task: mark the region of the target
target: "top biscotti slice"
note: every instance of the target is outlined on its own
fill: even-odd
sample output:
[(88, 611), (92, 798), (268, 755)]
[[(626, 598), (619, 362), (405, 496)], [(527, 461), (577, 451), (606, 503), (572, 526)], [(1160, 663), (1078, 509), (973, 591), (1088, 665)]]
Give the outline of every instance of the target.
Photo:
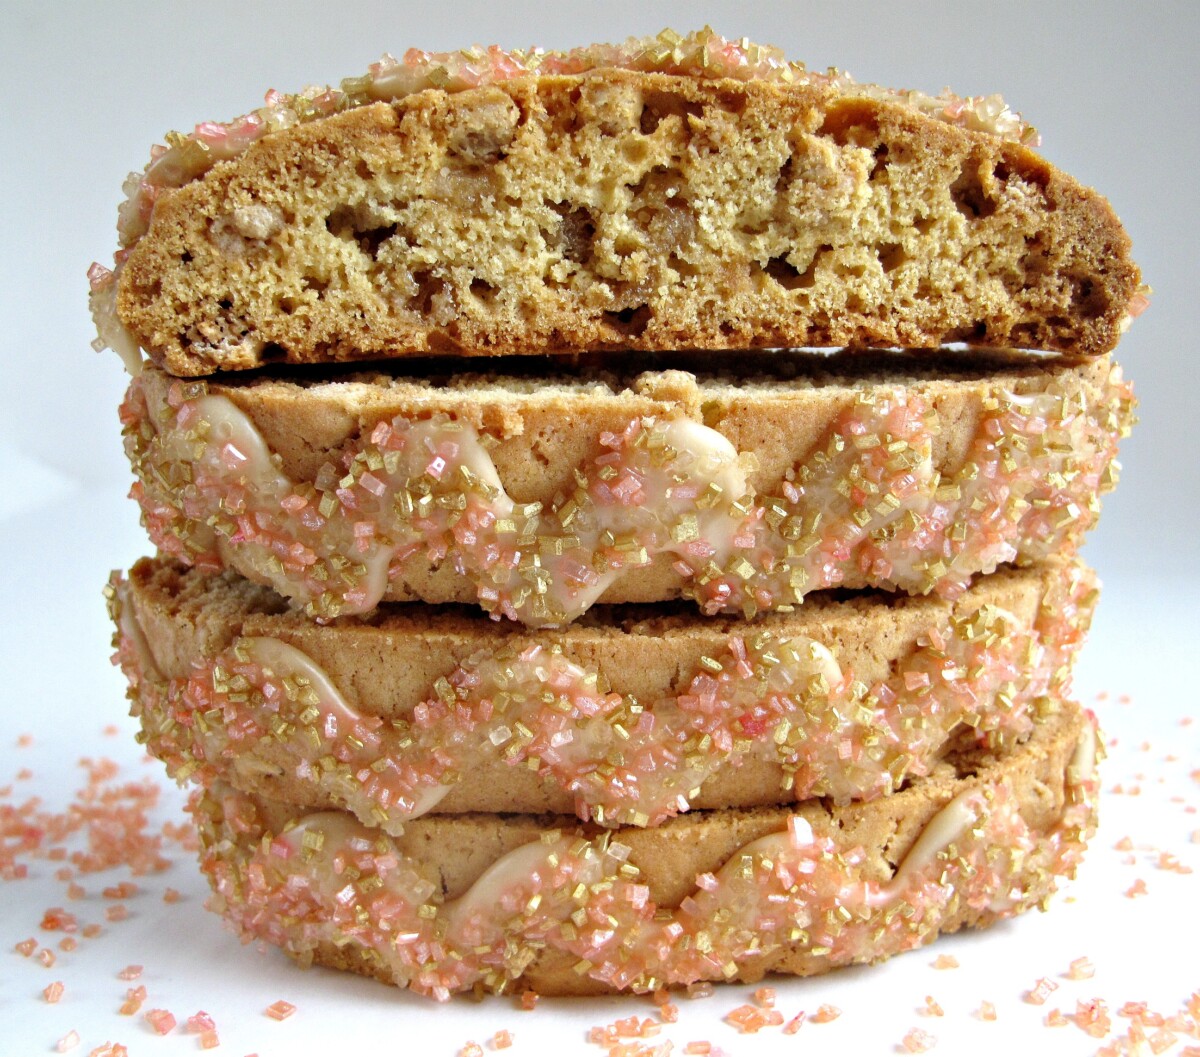
[(320, 620), (370, 610), (380, 601), (477, 602), (491, 613), (539, 626), (562, 626), (597, 602), (655, 602), (691, 596), (706, 613), (754, 614), (790, 607), (813, 589), (872, 586), (953, 597), (976, 575), (1009, 561), (1028, 563), (1076, 546), (1099, 513), (1098, 496), (1114, 483), (1116, 444), (1132, 422), (1132, 395), (1118, 368), (1106, 359), (1070, 363), (989, 356), (926, 358), (920, 370), (902, 355), (742, 354), (739, 372), (667, 369), (646, 372), (578, 369), (574, 376), (547, 377), (541, 361), (478, 377), (426, 362), (415, 378), (383, 373), (182, 381), (150, 368), (132, 383), (121, 413), (144, 523), (161, 551), (206, 571), (229, 567), (276, 590)]
[(409, 53), (337, 88), (269, 98), (265, 107), (226, 125), (207, 123), (159, 148), (122, 209), (116, 275), (96, 265), (90, 275), (101, 340), (136, 358), (138, 345), (173, 374), (194, 376), (279, 362), (320, 362), (430, 354), (488, 355), (592, 350), (856, 345), (925, 348), (956, 341), (1100, 355), (1114, 347), (1125, 322), (1145, 304), (1126, 234), (1107, 202), (1029, 149), (1038, 137), (995, 97), (974, 100), (891, 91), (786, 63), (777, 52), (703, 33), (566, 53)]

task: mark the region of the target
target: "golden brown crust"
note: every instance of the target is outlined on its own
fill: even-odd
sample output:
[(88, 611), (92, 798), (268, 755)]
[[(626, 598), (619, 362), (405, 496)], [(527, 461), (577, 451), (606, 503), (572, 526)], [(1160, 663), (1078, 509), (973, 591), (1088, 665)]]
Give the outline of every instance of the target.
[[(964, 927), (984, 927), (1001, 916), (1042, 903), (1061, 879), (1056, 872), (1072, 873), (1091, 821), (1087, 808), (1078, 814), (1081, 777), (1073, 763), (1077, 748), (1094, 735), (1090, 719), (1074, 704), (1064, 704), (1019, 751), (1001, 758), (967, 754), (942, 764), (937, 773), (882, 801), (839, 808), (812, 801), (790, 811), (777, 807), (689, 814), (652, 830), (621, 829), (614, 838), (630, 848), (629, 862), (637, 867), (653, 903), (671, 909), (693, 891), (698, 874), (715, 872), (750, 841), (786, 829), (789, 814), (803, 815), (818, 838), (830, 837), (841, 853), (863, 849), (862, 878), (869, 882), (888, 882), (933, 817), (955, 798), (979, 789), (990, 798), (1004, 785), (1034, 843), (1032, 853), (1021, 854), (1012, 888), (1021, 893), (1015, 905), (1000, 912), (988, 906), (971, 906), (954, 892), (944, 893), (939, 910), (922, 925), (919, 943)], [(493, 862), (552, 828), (590, 838), (596, 832), (563, 817), (476, 815), (427, 817), (411, 824), (394, 844), (405, 860), (433, 879), (446, 900), (462, 896)], [(304, 811), (280, 802), (254, 799), (253, 824), (247, 829), (243, 813), (236, 835), (226, 828), (219, 797), (208, 795), (196, 812), (210, 881), (229, 866), (236, 876), (266, 833), (278, 833)], [(575, 957), (547, 948), (511, 986), (551, 995), (606, 993), (613, 989), (575, 970)], [(288, 952), (297, 959), (364, 974), (391, 983), (398, 982), (389, 966), (352, 940), (340, 945), (324, 942), (312, 948), (298, 942)], [(766, 958), (742, 962), (732, 980), (755, 981), (767, 972), (814, 976), (839, 964), (829, 954), (810, 950), (801, 939)], [(1051, 854), (1047, 846), (1061, 839), (1065, 845)], [(1067, 820), (1072, 803), (1077, 815)]]
[(267, 136), (235, 161), (216, 165), (201, 179), (159, 197), (149, 231), (122, 267), (117, 314), (142, 346), (173, 373), (192, 376), (274, 362), (315, 362), (447, 353), (481, 356), (581, 350), (853, 345), (929, 347), (955, 341), (1099, 354), (1114, 348), (1139, 280), (1124, 230), (1106, 202), (1021, 145), (945, 125), (902, 106), (822, 86), (713, 81), (611, 70), (582, 76), (529, 78), (452, 94), (430, 90), (395, 102), (370, 105)]
[[(495, 655), (515, 659), (536, 645), (597, 676), (598, 683), (672, 724), (676, 701), (711, 658), (726, 658), (732, 640), (780, 644), (810, 640), (826, 649), (843, 674), (875, 692), (898, 695), (896, 711), (874, 699), (872, 721), (792, 718), (792, 725), (806, 729), (800, 774), (777, 753), (760, 748), (721, 754), (687, 799), (697, 809), (789, 803), (814, 790), (842, 801), (889, 791), (890, 747), (845, 760), (832, 757), (837, 744), (913, 741), (896, 776), (920, 772), (945, 753), (974, 744), (1011, 745), (1025, 736), (1046, 702), (1067, 692), (1073, 655), (1087, 631), (1096, 594), (1093, 574), (1076, 561), (1049, 561), (1028, 569), (1003, 569), (980, 579), (956, 602), (868, 593), (842, 598), (816, 594), (794, 613), (770, 615), (752, 624), (699, 617), (678, 607), (597, 607), (582, 621), (561, 631), (532, 631), (475, 617), (460, 609), (414, 605), (384, 607), (368, 618), (316, 625), (280, 608), (270, 593), (230, 574), (208, 577), (168, 562), (141, 560), (118, 589), (117, 617), (124, 632), (139, 628), (147, 656), (123, 652), (133, 706), (149, 748), (178, 777), (219, 777), (243, 790), (314, 808), (351, 805), (363, 817), (377, 800), (364, 799), (356, 764), (338, 776), (303, 765), (300, 760), (328, 756), (329, 745), (298, 752), (290, 737), (280, 737), (250, 709), (228, 701), (219, 707), (205, 673), (215, 664), (227, 666), (232, 645), (259, 637), (282, 640), (316, 663), (354, 712), (384, 720), (383, 741), (401, 760), (419, 755), (391, 726), (411, 723), (417, 706), (437, 699), (436, 684), (448, 679), (457, 686), (456, 668), (478, 671)], [(606, 802), (603, 791), (571, 793), (555, 774), (519, 764), (459, 722), (452, 752), (459, 777), (432, 810), (440, 814), (475, 811), (564, 813)], [(1003, 679), (989, 671), (964, 671), (949, 697), (907, 693), (909, 680), (951, 658), (962, 667), (966, 648), (986, 635), (989, 644), (971, 655), (970, 666), (1010, 671)], [(807, 698), (806, 709), (831, 708), (855, 714), (852, 692), (845, 699)], [(275, 704), (270, 721), (299, 722), (294, 714)], [(774, 719), (758, 737), (770, 748)], [(655, 812), (648, 790), (641, 809)], [(969, 707), (959, 694), (971, 690)]]

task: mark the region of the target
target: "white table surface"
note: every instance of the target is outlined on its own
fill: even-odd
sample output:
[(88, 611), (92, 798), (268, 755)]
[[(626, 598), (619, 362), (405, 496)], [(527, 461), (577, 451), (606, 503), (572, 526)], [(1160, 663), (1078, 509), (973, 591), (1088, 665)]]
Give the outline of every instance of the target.
[[(914, 1027), (937, 1037), (937, 1053), (1090, 1055), (1129, 1026), (1116, 1012), (1128, 1001), (1141, 1001), (1169, 1016), (1200, 988), (1200, 813), (1200, 709), (1193, 592), (1173, 583), (1110, 583), (1075, 681), (1079, 699), (1097, 710), (1112, 745), (1103, 773), (1102, 823), (1078, 880), (1056, 898), (1048, 914), (1035, 913), (984, 932), (951, 937), (882, 965), (805, 981), (772, 980), (785, 1018), (831, 1003), (843, 1012), (832, 1023), (806, 1023), (794, 1038), (774, 1028), (743, 1036), (722, 1019), (753, 996), (753, 987), (723, 987), (707, 1000), (680, 1000), (680, 1017), (651, 1042), (672, 1041), (676, 1055), (691, 1041), (708, 1040), (729, 1054), (889, 1054)], [(277, 952), (242, 945), (203, 905), (208, 891), (189, 854), (168, 840), (169, 870), (135, 879), (125, 867), (77, 877), (87, 895), (71, 901), (57, 863), (27, 856), (28, 877), (0, 882), (0, 1055), (47, 1053), (72, 1030), (80, 1036), (79, 1055), (115, 1041), (137, 1056), (197, 1053), (200, 1037), (185, 1030), (186, 1018), (202, 1009), (214, 1017), (222, 1053), (267, 1055), (340, 1053), (350, 1036), (357, 1051), (456, 1055), (469, 1040), (483, 1044), (502, 1028), (511, 1031), (516, 1054), (606, 1052), (587, 1041), (588, 1030), (630, 1015), (655, 1016), (649, 999), (544, 1000), (530, 1013), (506, 998), (441, 1005), (364, 980), (324, 970), (300, 971)], [(63, 813), (86, 781), (78, 759), (106, 757), (120, 764), (119, 782), (153, 780), (163, 790), (150, 829), (181, 818), (182, 795), (134, 743), (119, 673), (108, 665), (108, 626), (100, 593), (110, 566), (129, 561), (144, 549), (129, 502), (111, 491), (83, 492), (34, 475), (17, 508), (0, 521), (0, 550), (23, 557), (12, 571), (10, 621), (0, 641), (6, 718), (0, 738), (0, 814), (37, 796), (44, 812)], [(1048, 1028), (1043, 1020), (1053, 1007), (1074, 1014), (1078, 1000), (1105, 1001), (1115, 1026), (1107, 1039), (1094, 1040), (1073, 1024)], [(68, 953), (56, 947), (64, 934), (39, 928), (46, 909), (60, 906), (103, 930)], [(127, 987), (146, 987), (146, 1009), (169, 1009), (180, 1026), (161, 1038), (142, 1017), (118, 1014)], [(124, 921), (108, 922), (102, 889), (132, 880), (139, 886)], [(1044, 1006), (1031, 1005), (1022, 996), (1043, 976), (1059, 985)], [(13, 948), (28, 937), (57, 955), (50, 968)], [(1094, 962), (1095, 977), (1072, 981), (1063, 975), (1080, 956)], [(275, 1022), (263, 1010), (281, 998), (298, 1007), (287, 1021)], [(47, 1004), (41, 993), (54, 980), (65, 985), (61, 1001)], [(932, 966), (937, 954), (953, 954), (960, 967), (940, 971)], [(995, 1004), (996, 1020), (987, 1023), (976, 1015), (983, 999)], [(1196, 874), (1160, 868), (1162, 851)], [(145, 967), (136, 982), (117, 978), (130, 963)], [(941, 1018), (922, 1014), (927, 995), (944, 1009)], [(1124, 894), (1140, 878), (1148, 894), (1133, 899)], [(162, 901), (168, 886), (182, 895), (175, 904)], [(1128, 835), (1133, 852), (1113, 848)], [(1200, 1040), (1183, 1038), (1169, 1053)]]

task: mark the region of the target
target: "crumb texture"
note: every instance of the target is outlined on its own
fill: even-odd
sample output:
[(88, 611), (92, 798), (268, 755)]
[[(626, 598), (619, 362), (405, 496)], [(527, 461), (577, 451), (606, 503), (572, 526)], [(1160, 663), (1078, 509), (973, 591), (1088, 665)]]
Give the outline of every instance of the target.
[(361, 107), (275, 133), (180, 189), (162, 191), (149, 227), (121, 269), (118, 314), (140, 345), (177, 375), (199, 375), (275, 362), (316, 362), (440, 353), (480, 356), (548, 351), (856, 345), (929, 347), (955, 341), (1099, 354), (1114, 347), (1139, 281), (1124, 232), (1106, 202), (1018, 143), (948, 125), (896, 103), (817, 83), (784, 85), (608, 70), (584, 75), (530, 77), (453, 93), (434, 90)]

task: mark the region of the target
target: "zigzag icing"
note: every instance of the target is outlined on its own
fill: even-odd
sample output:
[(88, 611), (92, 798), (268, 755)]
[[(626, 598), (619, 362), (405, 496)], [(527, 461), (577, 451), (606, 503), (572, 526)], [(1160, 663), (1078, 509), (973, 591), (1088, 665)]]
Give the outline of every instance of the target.
[(122, 410), (128, 452), (139, 478), (133, 489), (151, 537), (164, 553), (208, 570), (231, 564), (325, 619), (372, 609), (410, 558), (449, 563), (474, 585), (485, 610), (536, 626), (558, 626), (580, 615), (617, 580), (664, 554), (704, 612), (756, 613), (790, 607), (811, 591), (839, 585), (850, 571), (873, 586), (955, 596), (973, 576), (1009, 560), (1032, 561), (1076, 545), (1098, 516), (1098, 495), (1114, 484), (1116, 440), (1128, 430), (1132, 395), (1114, 365), (1098, 407), (1052, 383), (1047, 391), (1023, 397), (1004, 392), (985, 400), (966, 459), (952, 476), (941, 476), (932, 455), (943, 424), (921, 393), (897, 385), (864, 393), (837, 417), (824, 441), (779, 483), (776, 495), (756, 495), (747, 484), (746, 461), (718, 431), (687, 419), (633, 418), (622, 433), (600, 435), (598, 451), (576, 473), (576, 489), (547, 509), (514, 503), (505, 492), (485, 446), (471, 426), (446, 418), (380, 421), (311, 481), (292, 481), (278, 469), (262, 436), (246, 414), (202, 383), (173, 383), (165, 405), (151, 404), (139, 379), (133, 382)]
[(781, 956), (798, 950), (831, 966), (886, 957), (928, 941), (961, 907), (1006, 917), (1045, 897), (1058, 875), (1072, 873), (1093, 818), (1095, 728), (1088, 719), (1066, 779), (1067, 805), (1060, 820), (1038, 834), (1030, 831), (1007, 780), (962, 792), (933, 817), (892, 878), (882, 883), (862, 875), (863, 849), (843, 849), (827, 836), (817, 836), (803, 816), (791, 816), (787, 830), (750, 842), (715, 872), (697, 876), (695, 890), (676, 907), (656, 907), (627, 848), (607, 833), (592, 839), (551, 831), (500, 858), (459, 898), (445, 901), (441, 887), (387, 838), (339, 813), (311, 814), (273, 834), (260, 830), (253, 802), (239, 794), (210, 795), (193, 806), (204, 835), (203, 865), (217, 894), (216, 905), (244, 935), (268, 940), (304, 960), (322, 943), (352, 948), (395, 982), (439, 999), (475, 987), (504, 991), (545, 949), (569, 955), (577, 973), (621, 989), (646, 990), (769, 970)]
[(1010, 748), (1030, 734), (1046, 693), (1060, 698), (1094, 604), (1095, 580), (1083, 565), (1074, 562), (1057, 573), (1028, 625), (991, 604), (926, 631), (886, 679), (868, 687), (842, 666), (828, 647), (805, 636), (786, 638), (760, 631), (731, 635), (723, 651), (706, 657), (666, 697), (644, 704), (601, 687), (597, 674), (566, 658), (559, 647), (536, 644), (479, 650), (447, 676), (440, 677), (410, 715), (391, 721), (358, 712), (324, 671), (300, 649), (272, 637), (240, 638), (215, 658), (196, 659), (190, 677), (168, 679), (159, 672), (130, 606), (117, 585), (118, 650), (148, 747), (178, 780), (286, 774), (310, 787), (317, 801), (339, 803), (368, 825), (399, 833), (405, 821), (434, 809), (451, 788), (485, 766), (533, 767), (543, 781), (573, 798), (580, 817), (604, 824), (656, 825), (688, 807), (714, 772), (757, 758), (782, 767), (784, 802), (824, 795), (842, 803), (887, 795), (915, 776), (927, 775), (964, 727), (992, 751)]

